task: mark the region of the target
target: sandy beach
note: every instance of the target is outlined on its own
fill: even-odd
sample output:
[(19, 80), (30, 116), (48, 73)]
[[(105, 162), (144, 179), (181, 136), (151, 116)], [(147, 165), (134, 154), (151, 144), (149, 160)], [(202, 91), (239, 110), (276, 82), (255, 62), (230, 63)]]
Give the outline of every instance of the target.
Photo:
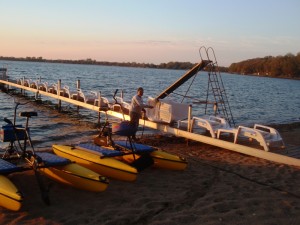
[[(160, 138), (144, 140), (146, 142), (159, 147), (163, 150), (186, 157), (189, 163), (186, 171), (172, 171), (149, 168), (141, 172), (135, 182), (130, 183), (112, 180), (107, 190), (101, 193), (92, 193), (78, 190), (52, 182), (50, 190), (51, 205), (47, 206), (42, 202), (36, 181), (31, 171), (12, 175), (9, 178), (21, 189), (25, 198), (20, 212), (13, 212), (0, 208), (0, 224), (104, 224), (108, 225), (129, 224), (161, 224), (165, 225), (184, 224), (271, 224), (300, 224), (300, 168), (283, 165), (195, 142), (190, 142), (188, 147), (185, 140), (177, 138), (160, 137)], [(280, 130), (287, 146), (299, 146), (300, 152), (300, 127), (286, 127)]]

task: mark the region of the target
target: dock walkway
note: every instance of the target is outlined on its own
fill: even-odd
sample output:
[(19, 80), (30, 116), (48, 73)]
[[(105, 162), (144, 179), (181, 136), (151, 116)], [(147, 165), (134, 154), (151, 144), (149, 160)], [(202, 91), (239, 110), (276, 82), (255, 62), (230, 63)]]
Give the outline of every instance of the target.
[[(236, 144), (228, 141), (210, 137), (200, 134), (190, 132), (173, 127), (169, 124), (165, 123), (159, 123), (147, 120), (140, 120), (140, 124), (153, 129), (157, 130), (180, 137), (199, 142), (215, 146), (251, 156), (260, 158), (278, 163), (295, 166), (300, 168), (300, 149), (295, 146), (288, 146), (287, 149), (274, 152), (266, 151), (253, 147), (240, 144)], [(106, 114), (116, 118), (123, 119), (124, 116), (125, 120), (129, 120), (129, 115), (124, 115), (118, 111), (114, 111), (113, 108), (102, 105), (103, 101), (101, 95), (98, 95), (98, 99), (94, 99), (96, 101), (87, 103), (81, 99), (73, 99), (62, 94), (60, 80), (58, 83), (56, 92), (49, 92), (44, 90), (40, 90), (36, 87), (27, 86), (20, 84), (15, 81), (1, 78), (0, 81), (1, 87), (8, 90), (13, 87), (22, 91), (28, 91), (36, 95), (45, 96), (57, 100), (59, 105), (61, 101), (65, 102), (100, 113), (106, 113)]]

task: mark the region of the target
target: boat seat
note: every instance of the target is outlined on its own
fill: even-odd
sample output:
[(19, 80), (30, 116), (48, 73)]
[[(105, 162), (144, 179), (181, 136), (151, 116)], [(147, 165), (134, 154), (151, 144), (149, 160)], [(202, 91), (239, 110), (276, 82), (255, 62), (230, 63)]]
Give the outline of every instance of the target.
[(21, 168), (3, 159), (0, 159), (0, 174), (7, 174), (19, 171), (21, 171)]
[[(223, 118), (215, 116), (209, 116), (207, 117), (193, 117), (191, 120), (191, 127), (190, 125), (191, 132), (192, 130), (201, 128), (206, 130), (209, 131), (210, 134), (212, 138), (217, 138), (217, 134), (219, 129), (231, 129), (229, 123)], [(178, 129), (182, 124), (186, 124), (189, 122), (186, 120), (184, 121), (179, 121), (178, 124)]]
[(42, 159), (42, 163), (43, 162), (45, 167), (62, 166), (66, 165), (71, 163), (72, 162), (68, 159), (58, 156), (57, 155), (45, 152), (39, 152), (35, 154)]
[(89, 94), (85, 94), (81, 89), (78, 89), (77, 92), (70, 94), (71, 97), (69, 98), (82, 102), (96, 106), (99, 106), (99, 98), (100, 100), (100, 106), (104, 108), (106, 107), (108, 109), (109, 102), (107, 98), (101, 97), (99, 92), (93, 91), (92, 90)]
[(90, 91), (90, 93), (85, 95), (83, 94), (84, 95), (84, 99), (85, 103), (95, 105), (95, 102), (98, 98), (98, 93), (94, 91)]
[(48, 92), (47, 88), (48, 90), (48, 82), (44, 82), (44, 83), (39, 84), (38, 90), (46, 92)]
[(22, 85), (23, 83), (23, 79), (17, 79), (17, 83), (18, 85)]
[(124, 100), (122, 97), (115, 97), (115, 99), (117, 103), (118, 104), (114, 103), (113, 102), (112, 107), (113, 111), (120, 112), (128, 115), (130, 110), (131, 104), (125, 101)]
[(21, 117), (30, 117), (28, 118), (35, 116), (39, 115), (38, 114), (38, 113), (34, 111), (29, 111), (31, 112), (20, 112), (19, 115)]
[(30, 87), (36, 89), (38, 89), (39, 82), (37, 81), (33, 81), (30, 83)]
[[(138, 153), (146, 153), (155, 151), (156, 149), (150, 146), (136, 143), (133, 143), (133, 147), (135, 148), (135, 152)], [(131, 147), (129, 141), (114, 141), (114, 143), (115, 145), (125, 149), (127, 150), (131, 150)]]
[(125, 121), (123, 121), (119, 123), (112, 123), (112, 134), (121, 136), (125, 136), (127, 137), (131, 136), (135, 134), (137, 130), (129, 121), (123, 120)]
[(48, 93), (57, 94), (57, 84), (53, 83), (55, 84), (52, 84), (46, 87), (46, 89)]
[(110, 104), (108, 99), (104, 97), (100, 97), (100, 106), (99, 103), (99, 95), (95, 96), (98, 98), (94, 99), (94, 105), (100, 107), (104, 110), (107, 109), (108, 111), (109, 107)]
[(90, 150), (101, 153), (103, 156), (107, 157), (111, 157), (120, 156), (124, 155), (124, 153), (119, 151), (106, 149), (100, 146), (96, 145), (92, 143), (83, 143), (76, 145), (76, 147), (83, 148), (89, 150)]
[(223, 134), (221, 133), (233, 134), (234, 138), (235, 138), (237, 133), (237, 129), (233, 128), (227, 128), (223, 129), (218, 129), (217, 132), (217, 138), (220, 139), (220, 136)]
[(236, 132), (235, 136), (234, 143), (238, 143), (237, 142), (238, 137), (246, 137), (250, 139), (255, 139), (263, 147), (265, 151), (269, 151), (271, 146), (272, 147), (276, 147), (285, 148), (285, 146), (282, 138), (277, 130), (271, 127), (266, 126), (258, 124), (254, 124), (254, 128), (245, 127), (243, 126), (239, 126)]
[(64, 87), (60, 89), (60, 96), (66, 97), (67, 98), (71, 98), (73, 94), (77, 93), (78, 92), (71, 91), (69, 87), (70, 86), (65, 85)]
[(22, 84), (22, 85), (26, 87), (30, 87), (31, 81), (31, 79), (26, 79), (28, 80), (24, 80)]

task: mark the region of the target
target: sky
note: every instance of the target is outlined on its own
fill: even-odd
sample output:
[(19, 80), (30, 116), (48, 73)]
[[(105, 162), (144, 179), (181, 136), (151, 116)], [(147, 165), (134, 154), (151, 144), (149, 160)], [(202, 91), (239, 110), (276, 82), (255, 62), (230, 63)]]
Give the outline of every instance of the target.
[[(259, 57), (285, 55), (289, 53), (296, 55), (300, 50), (300, 0), (216, 0), (212, 1), (204, 0), (47, 0), (0, 0), (0, 56), (25, 57), (42, 57), (46, 59), (91, 59), (99, 61), (151, 63), (158, 64), (174, 61), (195, 63), (201, 60), (199, 50), (201, 46), (213, 47), (219, 66), (228, 66), (232, 63), (248, 59)], [(205, 59), (203, 50), (201, 55)]]

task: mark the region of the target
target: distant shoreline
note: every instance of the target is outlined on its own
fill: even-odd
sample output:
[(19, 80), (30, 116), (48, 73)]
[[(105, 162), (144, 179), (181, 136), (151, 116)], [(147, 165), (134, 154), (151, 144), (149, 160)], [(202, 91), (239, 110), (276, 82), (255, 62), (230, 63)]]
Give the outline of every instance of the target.
[(72, 60), (57, 59), (53, 60), (48, 59), (44, 59), (41, 57), (30, 57), (24, 58), (6, 57), (0, 56), (0, 60), (13, 61), (37, 62), (57, 63), (70, 64), (74, 64), (93, 65), (110, 66), (131, 67), (144, 68), (165, 69), (185, 70), (190, 69), (195, 65), (195, 63), (185, 62), (174, 62), (162, 63), (157, 65), (152, 63), (147, 63), (125, 62), (115, 62), (101, 61), (97, 61), (92, 59)]
[[(8, 57), (0, 56), (0, 61), (19, 61), (28, 62), (51, 63), (71, 64), (86, 65), (90, 65), (109, 66), (130, 67), (135, 68), (139, 68), (162, 69), (185, 70), (193, 68), (196, 63), (184, 62), (174, 62), (162, 63), (158, 65), (150, 63), (123, 62), (118, 62), (98, 61), (90, 59), (78, 60), (68, 60), (56, 59), (54, 60), (44, 59), (41, 57), (30, 57), (24, 58)], [(219, 71), (235, 75), (242, 76), (247, 76), (264, 77), (284, 79), (300, 80), (300, 77), (288, 77), (283, 75), (279, 76), (258, 75), (256, 74), (242, 74), (235, 72), (230, 72), (228, 67), (223, 67), (219, 66)]]

